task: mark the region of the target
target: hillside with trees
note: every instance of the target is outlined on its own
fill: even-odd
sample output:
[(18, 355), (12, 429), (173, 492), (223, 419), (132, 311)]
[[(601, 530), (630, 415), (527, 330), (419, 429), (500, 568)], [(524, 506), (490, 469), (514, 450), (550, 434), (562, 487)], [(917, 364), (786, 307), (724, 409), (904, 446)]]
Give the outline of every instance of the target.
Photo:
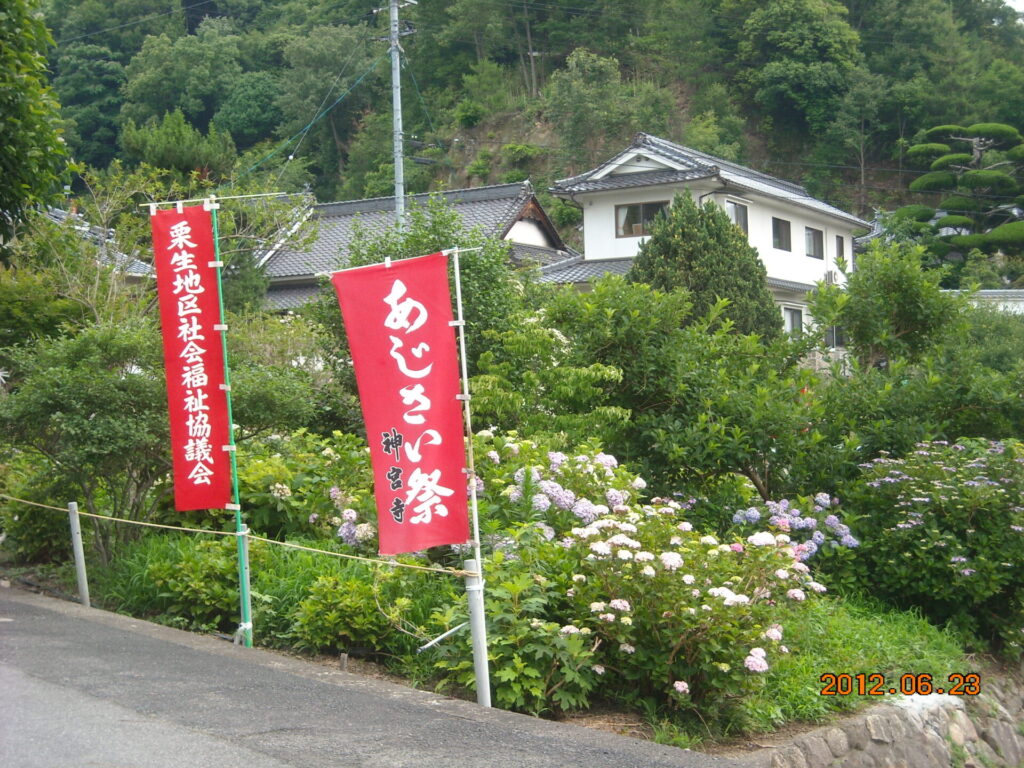
[[(531, 178), (540, 190), (551, 180), (583, 170), (617, 150), (634, 131), (642, 130), (809, 185), (812, 192), (861, 215), (915, 201), (907, 186), (921, 171), (907, 152), (924, 128), (985, 122), (1024, 126), (1024, 24), (1003, 0), (768, 0), (669, 0), (659, 3), (621, 0), (424, 0), (402, 9), (407, 183), (410, 192)], [(223, 184), (263, 171), (281, 188), (310, 188), (321, 201), (390, 194), (392, 173), (387, 14), (375, 13), (378, 0), (202, 0), (46, 0), (44, 16), (56, 42), (50, 57), (52, 87), (61, 104), (67, 142), (75, 161), (101, 169), (115, 159), (197, 172)], [(576, 222), (573, 209), (554, 203), (553, 214), (562, 227)]]

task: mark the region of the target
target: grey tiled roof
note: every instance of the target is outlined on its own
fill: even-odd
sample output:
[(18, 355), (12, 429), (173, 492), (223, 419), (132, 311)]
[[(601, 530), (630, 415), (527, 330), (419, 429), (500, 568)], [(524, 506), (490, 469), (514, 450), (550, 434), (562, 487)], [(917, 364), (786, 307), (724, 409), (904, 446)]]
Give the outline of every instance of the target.
[[(327, 203), (315, 206), (314, 213), (318, 228), (317, 240), (308, 251), (281, 250), (272, 254), (266, 262), (266, 271), (271, 280), (333, 271), (344, 267), (344, 259), (357, 227), (371, 233), (381, 231), (394, 224), (394, 196), (346, 202)], [(503, 237), (517, 220), (524, 207), (532, 198), (533, 190), (529, 182), (514, 183), (436, 193), (447, 201), (459, 215), (466, 229), (479, 228), (486, 236)], [(427, 205), (430, 195), (420, 194), (406, 197), (406, 209)]]
[(621, 258), (586, 260), (579, 256), (542, 268), (539, 282), (546, 283), (565, 284), (588, 283), (606, 274), (614, 274), (623, 275), (628, 272), (633, 262), (633, 258)]
[(568, 259), (579, 256), (578, 252), (568, 248), (564, 250), (509, 241), (511, 246), (511, 259), (515, 267), (522, 267), (530, 264), (542, 267), (562, 262)]
[[(581, 257), (576, 257), (541, 269), (540, 283), (574, 284), (591, 282), (606, 274), (626, 275), (633, 263), (633, 257), (592, 260), (586, 260)], [(815, 289), (814, 285), (768, 277), (767, 281), (768, 287), (803, 293), (809, 292)]]
[[(638, 133), (630, 146), (605, 163), (580, 175), (556, 181), (551, 190), (554, 194), (568, 197), (573, 194), (635, 187), (651, 184), (677, 183), (704, 178), (717, 178), (730, 190), (753, 192), (784, 200), (795, 205), (840, 218), (857, 226), (868, 228), (867, 222), (813, 197), (801, 186), (705, 153), (644, 133)], [(661, 158), (679, 166), (681, 170), (655, 171), (644, 171), (597, 177), (601, 172), (617, 165), (638, 152)]]
[(286, 310), (299, 308), (317, 296), (320, 290), (320, 285), (314, 281), (294, 284), (270, 285), (265, 298), (265, 307), (270, 310)]

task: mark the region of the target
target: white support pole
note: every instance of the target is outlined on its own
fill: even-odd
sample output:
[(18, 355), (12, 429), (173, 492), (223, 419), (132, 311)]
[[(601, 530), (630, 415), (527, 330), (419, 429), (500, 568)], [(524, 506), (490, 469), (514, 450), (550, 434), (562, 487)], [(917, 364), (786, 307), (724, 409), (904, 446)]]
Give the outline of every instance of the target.
[(72, 543), (80, 603), (87, 608), (91, 606), (84, 554), (84, 550), (77, 502), (69, 502), (68, 509)]
[(466, 587), (469, 610), (478, 705), (491, 708), (491, 699), (483, 592), (484, 584), (480, 560), (471, 560), (464, 561), (464, 567), (467, 572)]
[(465, 570), (473, 575), (466, 576), (466, 586), (469, 609), (478, 704), (487, 707), (491, 707), (488, 656), (483, 590), (484, 584), (479, 521), (470, 401), (460, 269), (459, 250), (455, 248), (452, 252), (456, 294), (456, 323), (460, 347), (462, 394), (467, 442), (467, 455), (474, 558), (465, 562)]

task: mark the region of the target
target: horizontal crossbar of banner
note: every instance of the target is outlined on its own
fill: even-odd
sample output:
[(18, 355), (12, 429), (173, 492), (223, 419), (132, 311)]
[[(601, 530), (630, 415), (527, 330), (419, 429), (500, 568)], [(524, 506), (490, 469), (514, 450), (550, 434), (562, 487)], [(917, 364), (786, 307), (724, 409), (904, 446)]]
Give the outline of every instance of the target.
[[(283, 542), (254, 535), (203, 529), (190, 528), (132, 520), (93, 513), (78, 511), (77, 515), (146, 527), (182, 532), (234, 537), (245, 534), (251, 539), (288, 548), (317, 553), (340, 558), (360, 561), (382, 566), (397, 567), (463, 577), (481, 575), (477, 573), (458, 569), (428, 567), (394, 561), (369, 558), (313, 548), (287, 542)], [(67, 513), (68, 509), (26, 500), (0, 493), (0, 498), (50, 510)]]

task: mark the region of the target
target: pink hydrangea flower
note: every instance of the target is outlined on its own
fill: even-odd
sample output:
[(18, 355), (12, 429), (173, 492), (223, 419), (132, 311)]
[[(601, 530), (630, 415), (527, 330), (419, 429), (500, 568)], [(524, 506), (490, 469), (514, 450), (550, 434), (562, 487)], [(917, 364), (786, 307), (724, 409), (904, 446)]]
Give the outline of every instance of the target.
[(626, 611), (630, 611), (631, 607), (630, 603), (626, 600), (622, 599), (612, 599), (609, 604), (610, 607), (615, 610)]
[(684, 681), (678, 680), (673, 683), (673, 687), (675, 691), (682, 695), (688, 694), (690, 689), (688, 683)]
[(798, 602), (806, 599), (806, 594), (800, 589), (791, 589), (786, 592), (788, 598)]
[(749, 671), (757, 673), (766, 672), (769, 668), (767, 661), (762, 657), (750, 655), (744, 659), (744, 665)]

